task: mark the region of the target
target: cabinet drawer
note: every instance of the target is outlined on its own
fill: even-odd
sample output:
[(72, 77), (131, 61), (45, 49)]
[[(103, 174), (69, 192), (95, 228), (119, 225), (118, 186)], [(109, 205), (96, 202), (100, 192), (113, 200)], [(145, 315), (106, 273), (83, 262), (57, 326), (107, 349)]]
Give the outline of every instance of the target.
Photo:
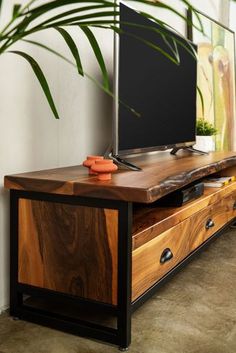
[(190, 218), (189, 231), (188, 233), (189, 237), (188, 239), (189, 243), (189, 252), (193, 251), (217, 231), (221, 228), (236, 216), (235, 203), (235, 192), (229, 196), (210, 206), (198, 212)]
[(203, 209), (177, 225), (164, 232), (137, 249), (133, 251), (132, 287), (132, 301), (137, 298), (167, 273), (183, 259), (228, 222), (236, 216), (236, 210), (234, 210), (235, 196), (235, 192), (229, 196), (210, 206)]
[[(184, 221), (166, 231), (137, 249), (138, 250), (133, 251), (132, 264), (132, 300), (134, 300), (138, 297), (169, 271), (183, 259), (187, 256), (189, 249), (189, 243), (187, 240), (190, 227), (190, 218)], [(168, 248), (171, 252), (172, 258), (163, 262), (164, 258), (161, 260), (162, 256), (164, 257), (164, 253)]]

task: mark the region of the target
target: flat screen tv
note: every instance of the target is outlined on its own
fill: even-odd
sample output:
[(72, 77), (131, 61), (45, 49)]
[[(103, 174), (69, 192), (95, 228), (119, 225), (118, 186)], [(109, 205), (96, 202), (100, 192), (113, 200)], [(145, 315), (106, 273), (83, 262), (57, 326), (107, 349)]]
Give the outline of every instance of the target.
[[(192, 146), (195, 141), (196, 115), (196, 79), (197, 63), (193, 50), (197, 51), (197, 47), (192, 44), (190, 45), (186, 39), (167, 29), (166, 33), (171, 35), (174, 40), (160, 34), (161, 27), (155, 22), (146, 18), (128, 6), (120, 3), (120, 25), (121, 33), (116, 41), (116, 59), (115, 90), (117, 106), (113, 119), (113, 156), (168, 149), (173, 147)], [(172, 49), (175, 44), (178, 49), (180, 64), (176, 64), (161, 53), (163, 51), (173, 56)], [(160, 52), (148, 45), (144, 42), (148, 42), (160, 48)], [(183, 43), (190, 50), (187, 50), (177, 42)], [(148, 26), (157, 29), (155, 30), (146, 29)], [(132, 113), (133, 108), (137, 114)]]

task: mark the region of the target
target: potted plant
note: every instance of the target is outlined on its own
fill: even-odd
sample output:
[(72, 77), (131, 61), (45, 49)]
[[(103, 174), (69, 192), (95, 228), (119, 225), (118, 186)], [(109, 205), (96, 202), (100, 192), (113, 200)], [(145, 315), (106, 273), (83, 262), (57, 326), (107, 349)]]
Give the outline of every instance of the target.
[(216, 135), (217, 131), (215, 127), (209, 122), (203, 118), (199, 118), (197, 119), (196, 128), (196, 143), (194, 147), (199, 150), (206, 152), (214, 151), (215, 149), (215, 140), (214, 136)]

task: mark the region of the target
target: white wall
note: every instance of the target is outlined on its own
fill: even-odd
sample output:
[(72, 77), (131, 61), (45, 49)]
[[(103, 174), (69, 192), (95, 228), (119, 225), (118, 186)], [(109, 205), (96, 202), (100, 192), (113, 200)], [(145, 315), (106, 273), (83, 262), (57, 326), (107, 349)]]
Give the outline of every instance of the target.
[(230, 3), (230, 27), (235, 33), (236, 31), (236, 1), (231, 0)]
[[(0, 56), (0, 309), (8, 304), (9, 262), (9, 192), (3, 189), (3, 175), (26, 171), (35, 170), (75, 164), (79, 164), (87, 154), (103, 153), (107, 146), (111, 133), (111, 99), (107, 96), (89, 80), (78, 77), (76, 69), (51, 54), (38, 48), (25, 44), (19, 44), (15, 48), (24, 50), (37, 59), (47, 77), (61, 117), (59, 121), (55, 120), (47, 104), (38, 82), (35, 78), (28, 63), (23, 59), (12, 54), (8, 54)], [(85, 64), (85, 69), (93, 76), (100, 76), (96, 61), (90, 48), (83, 36), (78, 29), (74, 29), (74, 38), (80, 43), (81, 57)], [(58, 33), (51, 30), (47, 34), (35, 36), (34, 39), (41, 39), (44, 44), (48, 45), (70, 57), (69, 51)], [(105, 37), (101, 31), (97, 31), (97, 36), (107, 59), (108, 69), (112, 73), (112, 35), (107, 32)], [(15, 0), (8, 0), (4, 3), (3, 21), (8, 16)]]
[[(78, 164), (90, 153), (103, 153), (109, 143), (111, 132), (111, 100), (89, 80), (78, 77), (76, 70), (61, 60), (36, 47), (21, 44), (16, 46), (17, 49), (23, 49), (36, 58), (47, 76), (61, 117), (60, 122), (54, 119), (49, 109), (38, 83), (34, 77), (28, 64), (22, 59), (11, 54), (7, 54), (0, 57), (0, 310), (8, 305), (9, 261), (9, 192), (3, 189), (3, 176), (7, 174), (69, 165)], [(79, 30), (73, 29), (74, 38), (78, 38), (86, 71), (95, 76), (100, 76), (94, 56)], [(112, 73), (112, 34), (108, 32), (97, 31), (96, 34), (99, 38), (102, 49), (105, 55), (110, 73)], [(38, 35), (39, 40), (68, 56), (71, 56), (58, 34), (50, 31), (46, 34)], [(194, 0), (193, 3), (202, 11), (216, 19), (220, 19), (218, 15), (220, 0)], [(179, 18), (165, 11), (155, 10), (155, 13), (183, 33), (185, 32), (185, 25)], [(13, 4), (15, 0), (5, 0), (0, 22), (8, 17)], [(184, 13), (184, 10), (176, 0), (166, 0), (168, 4), (175, 6)]]

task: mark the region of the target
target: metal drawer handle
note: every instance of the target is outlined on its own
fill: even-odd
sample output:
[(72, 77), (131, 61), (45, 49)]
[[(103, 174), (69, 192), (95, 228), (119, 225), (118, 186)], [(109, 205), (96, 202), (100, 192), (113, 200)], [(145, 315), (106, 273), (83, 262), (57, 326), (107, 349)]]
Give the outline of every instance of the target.
[(208, 219), (205, 226), (206, 229), (210, 229), (210, 228), (214, 227), (215, 223), (214, 222), (212, 219)]
[(236, 200), (233, 205), (233, 210), (236, 210)]
[(166, 248), (162, 253), (160, 259), (160, 263), (163, 264), (168, 261), (172, 259), (173, 257), (173, 255), (172, 251), (168, 248)]

